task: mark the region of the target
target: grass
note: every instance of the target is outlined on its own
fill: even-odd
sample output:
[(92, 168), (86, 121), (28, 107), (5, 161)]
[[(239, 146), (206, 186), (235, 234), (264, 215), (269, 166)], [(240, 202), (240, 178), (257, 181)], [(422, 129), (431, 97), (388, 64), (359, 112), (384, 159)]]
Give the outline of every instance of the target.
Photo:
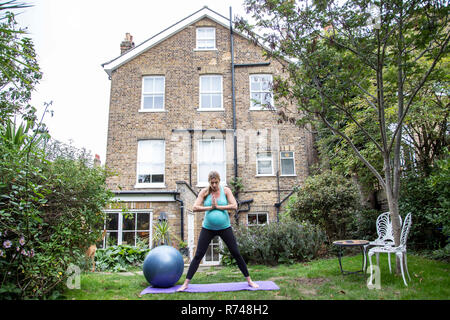
[[(102, 273), (82, 273), (81, 278), (81, 288), (71, 290), (67, 289), (64, 295), (67, 300), (194, 300), (283, 300), (412, 300), (416, 299), (427, 300), (450, 300), (450, 287), (449, 264), (410, 254), (407, 258), (411, 281), (407, 277), (408, 287), (404, 285), (401, 275), (390, 274), (386, 255), (380, 255), (381, 283), (381, 290), (373, 289), (369, 290), (366, 285), (368, 275), (349, 275), (343, 276), (340, 272), (337, 258), (316, 260), (311, 262), (276, 266), (250, 265), (249, 270), (253, 280), (270, 280), (275, 282), (281, 289), (276, 291), (250, 291), (194, 293), (152, 294), (138, 295), (148, 284), (143, 275), (136, 272), (123, 274), (119, 273), (106, 274)], [(192, 283), (213, 283), (246, 281), (237, 267), (212, 267), (195, 273)], [(344, 270), (356, 270), (361, 268), (361, 255), (346, 256), (342, 259)], [(185, 272), (177, 283), (181, 285), (185, 278)]]

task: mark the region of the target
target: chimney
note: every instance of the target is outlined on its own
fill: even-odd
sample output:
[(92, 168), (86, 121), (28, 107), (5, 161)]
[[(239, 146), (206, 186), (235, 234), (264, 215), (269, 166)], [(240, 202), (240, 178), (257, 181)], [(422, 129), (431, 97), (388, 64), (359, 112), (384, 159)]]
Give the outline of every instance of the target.
[(135, 45), (133, 41), (133, 37), (130, 33), (126, 33), (125, 39), (121, 42), (120, 46), (121, 54), (123, 54), (133, 48), (134, 48)]
[(95, 154), (94, 165), (94, 167), (99, 167), (101, 164), (100, 156), (97, 154)]

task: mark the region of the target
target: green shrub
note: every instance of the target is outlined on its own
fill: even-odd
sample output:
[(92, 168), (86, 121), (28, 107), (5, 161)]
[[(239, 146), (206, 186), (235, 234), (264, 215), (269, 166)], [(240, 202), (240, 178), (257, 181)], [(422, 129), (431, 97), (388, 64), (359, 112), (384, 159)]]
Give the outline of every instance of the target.
[[(67, 270), (71, 264), (78, 264), (84, 255), (85, 249), (99, 238), (105, 217), (102, 211), (112, 194), (106, 187), (105, 181), (107, 173), (104, 169), (92, 166), (89, 155), (85, 153), (73, 159), (62, 154), (52, 161), (45, 159), (48, 155), (42, 147), (33, 140), (33, 135), (15, 128), (13, 136), (0, 129), (0, 299), (15, 299), (50, 298), (55, 291), (63, 288), (68, 277)], [(18, 135), (23, 136), (16, 140)]]
[(382, 213), (374, 209), (361, 209), (354, 212), (351, 223), (347, 227), (347, 234), (349, 238), (356, 239), (368, 240), (372, 241), (378, 237), (376, 230), (376, 218)]
[(428, 182), (426, 177), (418, 176), (413, 173), (403, 179), (401, 187), (401, 196), (399, 202), (399, 209), (403, 218), (408, 212), (412, 213), (413, 224), (408, 239), (408, 246), (416, 250), (435, 250), (445, 246), (446, 238), (442, 231), (442, 225), (437, 219), (441, 214), (440, 210), (441, 204), (438, 200), (440, 191), (433, 188)]
[(325, 231), (329, 243), (335, 240), (347, 238), (350, 230), (349, 226), (351, 225), (358, 209), (360, 209), (359, 194), (356, 186), (348, 179), (331, 171), (326, 171), (320, 174), (308, 177), (305, 181), (303, 186), (296, 191), (290, 198), (286, 207), (287, 214), (298, 221), (306, 221), (318, 226)]
[[(247, 263), (271, 265), (275, 265), (279, 263), (293, 263), (299, 261), (307, 261), (317, 257), (318, 253), (322, 246), (325, 239), (324, 234), (320, 229), (308, 223), (301, 224), (289, 219), (285, 221), (247, 228), (246, 226), (239, 226), (234, 229), (235, 235), (241, 255)], [(222, 264), (234, 264), (235, 262), (226, 246), (223, 246), (222, 255)]]
[[(401, 195), (399, 203), (400, 213), (404, 216), (410, 211), (413, 216), (413, 223), (408, 241), (408, 245), (417, 250), (438, 250), (443, 248), (447, 245), (450, 233), (450, 159), (448, 151), (445, 158), (441, 160), (436, 160), (429, 177), (424, 176), (419, 173), (411, 172), (402, 180), (401, 189)], [(443, 250), (439, 253), (444, 253), (447, 251)]]
[(445, 159), (436, 160), (435, 165), (430, 176), (427, 180), (428, 184), (436, 194), (436, 199), (437, 201), (434, 215), (430, 217), (431, 221), (440, 227), (443, 234), (447, 239), (447, 244), (450, 236), (450, 154), (448, 150), (445, 150)]
[(445, 247), (432, 251), (429, 257), (436, 260), (440, 260), (448, 262), (450, 262), (450, 243), (448, 243)]
[(127, 271), (130, 267), (135, 266), (141, 266), (146, 256), (150, 249), (145, 247), (141, 248), (128, 245), (116, 245), (118, 246), (113, 246), (103, 249), (97, 249), (95, 256), (96, 264), (96, 270), (101, 271), (119, 272), (123, 271)]

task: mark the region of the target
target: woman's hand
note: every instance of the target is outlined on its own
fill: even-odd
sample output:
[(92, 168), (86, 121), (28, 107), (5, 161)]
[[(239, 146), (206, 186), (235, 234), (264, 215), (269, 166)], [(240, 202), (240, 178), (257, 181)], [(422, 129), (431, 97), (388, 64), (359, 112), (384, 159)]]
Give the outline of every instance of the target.
[(215, 197), (213, 195), (212, 197), (212, 209), (217, 209), (217, 201)]

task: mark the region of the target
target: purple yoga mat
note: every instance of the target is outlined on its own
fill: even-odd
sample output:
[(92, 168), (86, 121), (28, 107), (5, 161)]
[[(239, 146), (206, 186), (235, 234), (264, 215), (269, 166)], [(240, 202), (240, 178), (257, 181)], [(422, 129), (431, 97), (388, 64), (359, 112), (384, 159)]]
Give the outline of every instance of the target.
[[(204, 292), (215, 292), (234, 291), (249, 290), (247, 291), (268, 290), (279, 290), (279, 288), (274, 282), (270, 281), (253, 281), (259, 285), (259, 288), (253, 288), (249, 286), (247, 282), (216, 283), (212, 284), (189, 284), (188, 288), (183, 292), (195, 292), (199, 293)], [(151, 293), (175, 293), (177, 289), (181, 287), (181, 285), (177, 285), (169, 288), (158, 288), (150, 286), (143, 290), (140, 295)]]

